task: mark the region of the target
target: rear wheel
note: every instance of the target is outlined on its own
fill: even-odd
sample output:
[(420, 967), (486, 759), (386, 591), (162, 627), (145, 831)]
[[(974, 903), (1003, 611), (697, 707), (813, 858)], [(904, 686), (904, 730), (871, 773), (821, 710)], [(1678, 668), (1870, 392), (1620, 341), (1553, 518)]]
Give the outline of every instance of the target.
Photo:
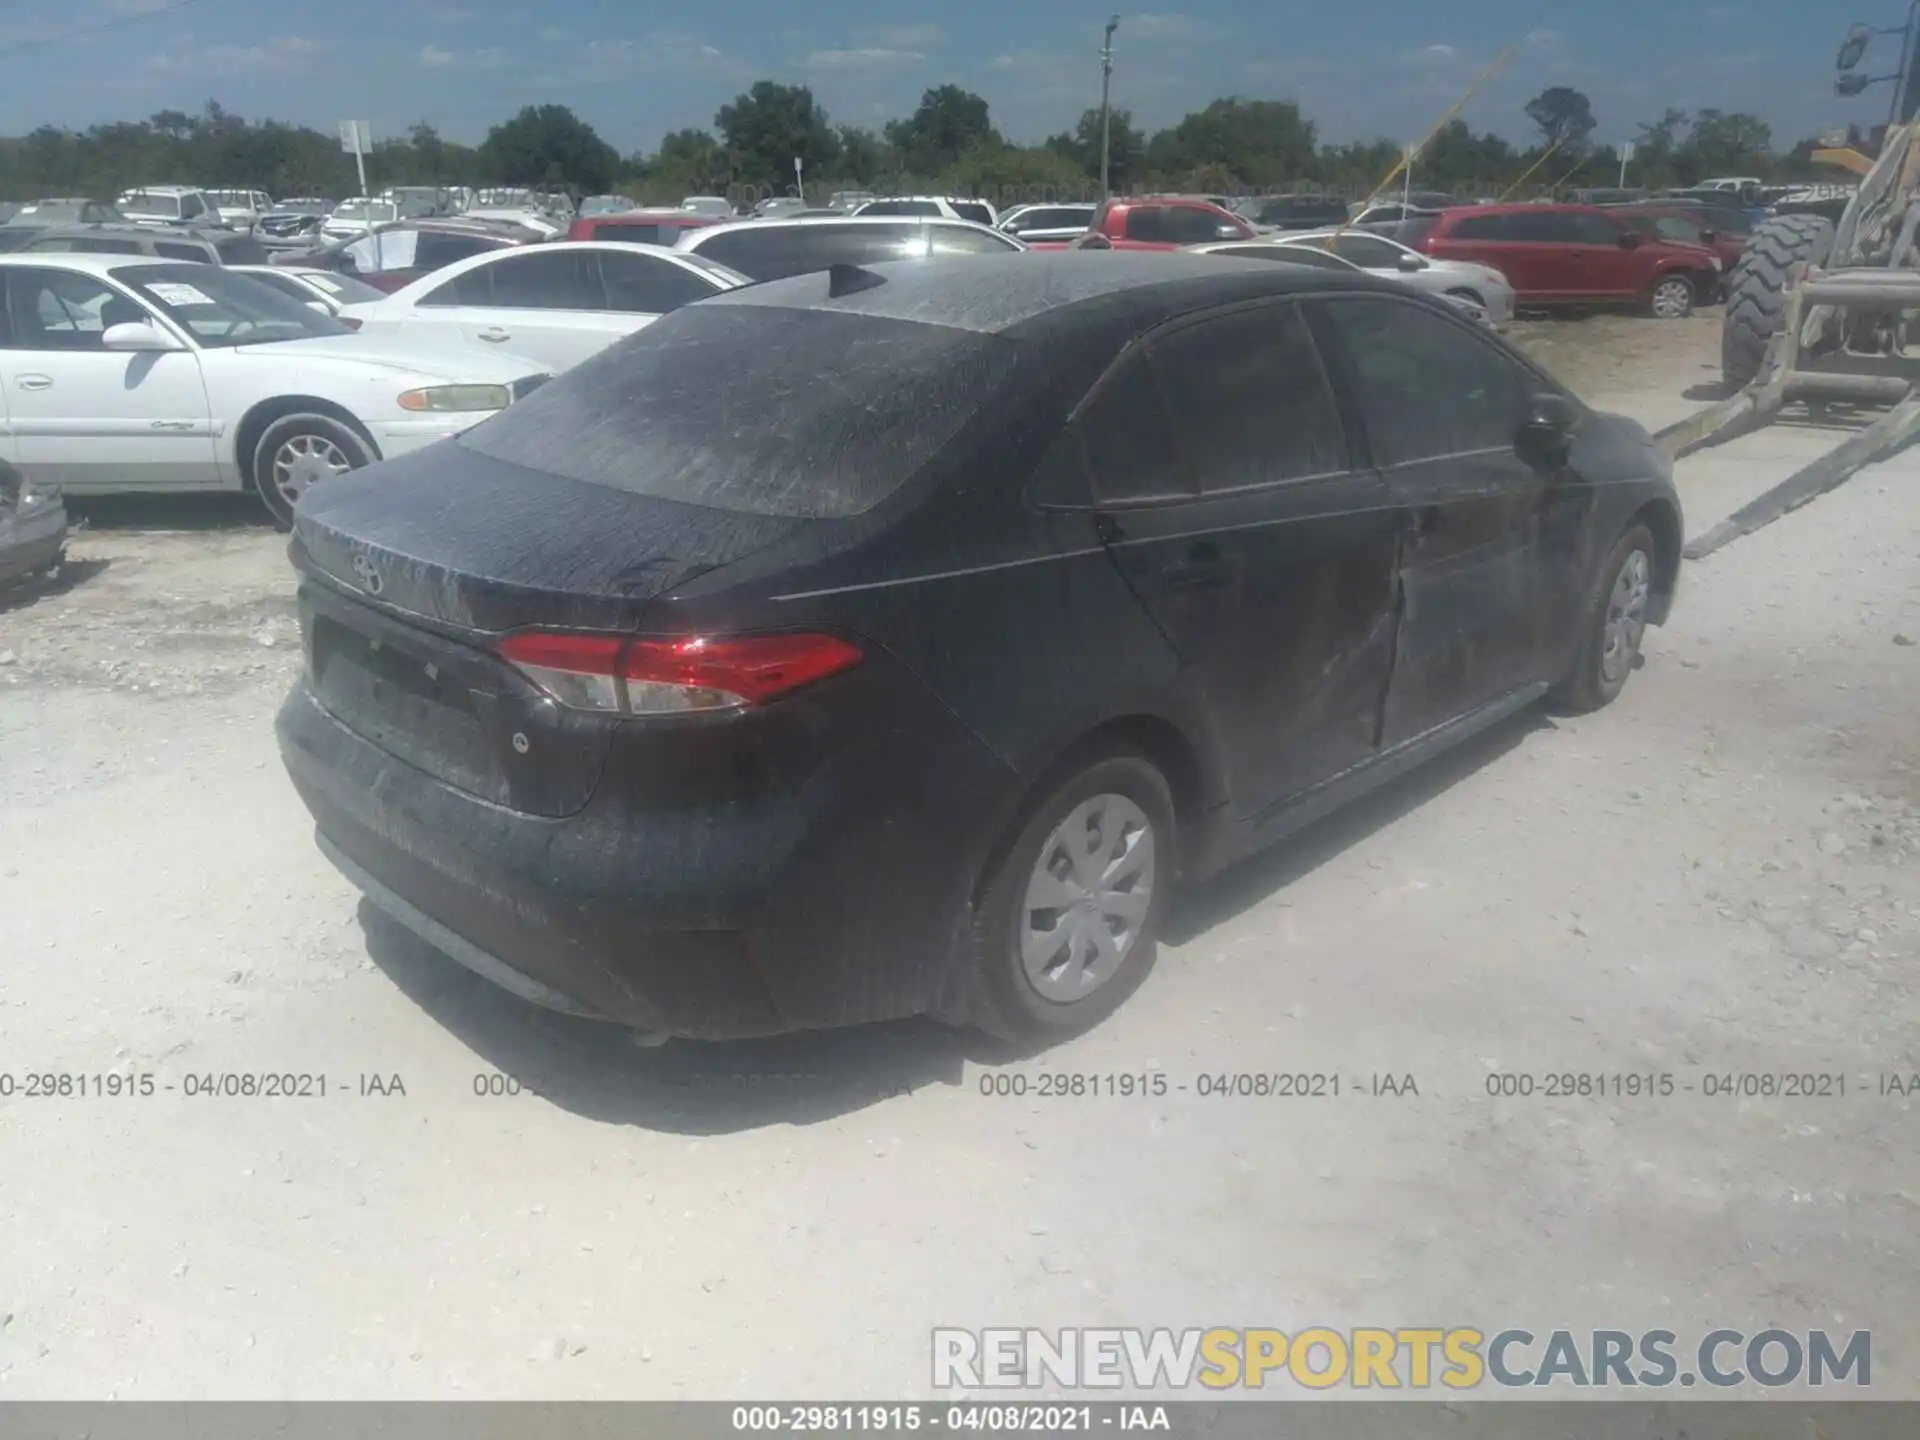
[(1728, 385), (1746, 385), (1759, 375), (1769, 344), (1783, 322), (1789, 271), (1800, 262), (1824, 266), (1830, 257), (1835, 229), (1834, 222), (1820, 215), (1798, 214), (1773, 217), (1759, 225), (1748, 239), (1742, 257), (1725, 282), (1727, 301), (1722, 337), (1722, 373)]
[(1174, 810), (1168, 785), (1160, 771), (1140, 754), (1125, 750), (1087, 764), (1053, 785), (1027, 814), (1013, 843), (996, 862), (975, 906), (972, 941), (972, 1019), (979, 1028), (1008, 1041), (1029, 1042), (1062, 1037), (1084, 1030), (1113, 1012), (1142, 982), (1155, 960), (1157, 931), (1176, 869)]
[(1684, 319), (1692, 312), (1695, 302), (1695, 287), (1686, 276), (1670, 275), (1657, 280), (1648, 295), (1647, 308), (1652, 317), (1663, 319)]
[(1622, 536), (1601, 568), (1598, 585), (1590, 603), (1572, 668), (1552, 694), (1555, 707), (1569, 713), (1587, 713), (1604, 707), (1618, 697), (1638, 663), (1651, 602), (1657, 552), (1655, 540), (1646, 525), (1635, 523)]
[(297, 413), (276, 419), (264, 432), (255, 449), (252, 464), (254, 485), (280, 529), (291, 529), (294, 505), (314, 484), (370, 463), (373, 457), (365, 441), (343, 422), (323, 414)]

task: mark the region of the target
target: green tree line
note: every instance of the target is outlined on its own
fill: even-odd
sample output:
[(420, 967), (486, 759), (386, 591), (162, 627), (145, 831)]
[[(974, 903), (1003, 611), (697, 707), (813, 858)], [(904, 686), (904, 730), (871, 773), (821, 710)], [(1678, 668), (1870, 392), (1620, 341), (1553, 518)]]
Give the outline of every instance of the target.
[[(688, 128), (665, 135), (656, 150), (623, 156), (564, 105), (530, 106), (492, 128), (476, 147), (447, 140), (426, 121), (375, 143), (366, 160), (369, 185), (502, 184), (563, 187), (580, 194), (616, 191), (648, 203), (675, 203), (689, 193), (791, 194), (797, 172), (816, 201), (835, 188), (1066, 198), (1093, 195), (1100, 172), (1101, 115), (1089, 108), (1070, 129), (1029, 146), (1010, 142), (994, 127), (987, 100), (952, 84), (929, 89), (911, 114), (874, 129), (834, 123), (808, 88), (763, 79), (719, 109), (710, 129)], [(45, 126), (21, 137), (0, 137), (0, 197), (25, 200), (58, 195), (108, 198), (139, 184), (180, 183), (261, 188), (277, 196), (344, 196), (358, 189), (352, 160), (333, 135), (277, 120), (247, 120), (210, 101), (199, 115), (176, 111), (79, 130)], [(1360, 196), (1380, 185), (1401, 158), (1392, 140), (1328, 144), (1294, 101), (1221, 97), (1149, 136), (1123, 107), (1110, 114), (1110, 178), (1115, 192), (1170, 189), (1217, 193), (1256, 193), (1315, 187)], [(1553, 86), (1523, 107), (1535, 135), (1522, 145), (1455, 119), (1430, 138), (1414, 160), (1413, 184), (1475, 197), (1615, 184), (1621, 170), (1618, 150), (1591, 143), (1597, 124), (1588, 96)], [(1824, 178), (1809, 158), (1814, 139), (1779, 150), (1767, 122), (1741, 112), (1670, 110), (1638, 126), (1628, 183), (1666, 187), (1728, 173), (1784, 180)]]

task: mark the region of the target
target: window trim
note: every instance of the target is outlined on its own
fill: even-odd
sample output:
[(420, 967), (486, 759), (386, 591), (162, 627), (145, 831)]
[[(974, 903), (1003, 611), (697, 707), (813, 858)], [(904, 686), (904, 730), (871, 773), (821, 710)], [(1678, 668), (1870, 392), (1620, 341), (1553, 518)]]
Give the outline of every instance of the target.
[[(1215, 305), (1169, 318), (1130, 340), (1067, 415), (1056, 438), (1043, 453), (1023, 491), (1027, 504), (1044, 513), (1091, 513), (1154, 510), (1181, 505), (1205, 504), (1342, 479), (1375, 471), (1370, 444), (1355, 412), (1341, 393), (1317, 329), (1300, 296), (1269, 295)], [(1173, 421), (1174, 412), (1152, 354), (1154, 345), (1179, 331), (1221, 318), (1265, 309), (1292, 309), (1308, 339), (1321, 379), (1341, 425), (1348, 463), (1344, 469), (1207, 491), (1200, 490), (1190, 453)], [(1146, 365), (1167, 417), (1180, 471), (1189, 488), (1182, 494), (1123, 499), (1103, 499), (1084, 444), (1083, 419), (1135, 358)], [(1071, 440), (1077, 456), (1083, 502), (1071, 503), (1038, 495), (1042, 482), (1051, 478), (1050, 464), (1059, 446)], [(1314, 293), (1313, 301), (1355, 295), (1362, 298), (1379, 297), (1378, 291)]]
[(149, 323), (180, 340), (188, 351), (198, 354), (203, 348), (195, 338), (168, 316), (115, 278), (110, 272), (95, 272), (54, 265), (27, 264), (0, 268), (0, 332), (4, 332), (4, 350), (19, 354), (62, 354), (66, 355), (105, 354), (126, 357), (130, 352), (117, 352), (100, 349), (49, 350), (27, 349), (18, 345), (13, 329), (10, 289), (15, 275), (36, 270), (78, 275), (98, 282), (117, 296), (131, 301), (145, 313)]
[(670, 271), (686, 278), (699, 293), (673, 307), (677, 309), (722, 292), (694, 267), (685, 264), (669, 254), (661, 255), (615, 251), (593, 251), (592, 255), (593, 271), (601, 293), (602, 307), (587, 313), (618, 315), (643, 315), (664, 316), (673, 310), (627, 310), (613, 306), (611, 284), (608, 277), (608, 264), (612, 261), (615, 269), (624, 264), (638, 264)]
[[(1418, 309), (1438, 318), (1474, 343), (1500, 357), (1524, 377), (1532, 377), (1529, 394), (1552, 393), (1571, 401), (1586, 417), (1594, 414), (1588, 406), (1528, 358), (1436, 298), (1430, 300), (1421, 292), (1402, 294), (1371, 290), (1320, 292), (1299, 301), (1331, 377), (1332, 368), (1325, 356), (1321, 332), (1333, 322), (1327, 312), (1333, 304), (1354, 300), (1369, 300)], [(1383, 479), (1394, 472), (1450, 459), (1511, 452), (1511, 445), (1476, 448), (1388, 464), (1379, 462), (1360, 402), (1357, 383), (1344, 392), (1335, 386), (1334, 394), (1344, 414), (1349, 415), (1350, 435), (1357, 435), (1361, 443), (1350, 448), (1356, 474), (1363, 467)]]

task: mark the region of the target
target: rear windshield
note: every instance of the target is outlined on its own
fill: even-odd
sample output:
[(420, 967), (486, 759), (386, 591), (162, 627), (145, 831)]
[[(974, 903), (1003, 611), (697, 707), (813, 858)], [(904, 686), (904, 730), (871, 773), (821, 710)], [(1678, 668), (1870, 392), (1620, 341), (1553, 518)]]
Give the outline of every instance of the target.
[(976, 332), (830, 311), (698, 305), (673, 312), (633, 338), (596, 355), (458, 441), (496, 460), (640, 495), (736, 512), (815, 519), (854, 516), (882, 502), (947, 445), (1008, 380), (1015, 352), (1011, 342)]

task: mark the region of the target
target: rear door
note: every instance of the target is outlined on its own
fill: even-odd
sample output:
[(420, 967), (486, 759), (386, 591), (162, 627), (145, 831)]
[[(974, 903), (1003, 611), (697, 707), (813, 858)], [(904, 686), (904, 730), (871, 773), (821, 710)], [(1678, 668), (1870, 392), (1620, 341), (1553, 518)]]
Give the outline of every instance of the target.
[(1381, 742), (1389, 749), (1552, 674), (1564, 590), (1571, 574), (1586, 492), (1567, 475), (1544, 475), (1519, 458), (1514, 446), (1532, 390), (1549, 388), (1471, 326), (1418, 301), (1371, 295), (1310, 302), (1307, 308), (1364, 426), (1372, 458), (1401, 512), (1405, 533), (1400, 562), (1401, 617)]
[(1543, 218), (1557, 253), (1565, 257), (1564, 262), (1573, 278), (1568, 293), (1586, 299), (1613, 301), (1637, 295), (1641, 288), (1639, 276), (1646, 266), (1638, 250), (1623, 243), (1628, 227), (1611, 217), (1593, 212), (1563, 211), (1547, 213)]
[(1398, 518), (1378, 477), (1351, 465), (1349, 440), (1311, 336), (1294, 304), (1272, 300), (1213, 313), (1160, 332), (1106, 381), (1079, 425), (1105, 540), (1123, 574), (1181, 657), (1201, 695), (1228, 776), (1236, 815), (1247, 817), (1372, 755), (1393, 650), (1392, 599)]
[(569, 367), (609, 344), (615, 333), (593, 252), (522, 247), (501, 252), (497, 258), (465, 270), (416, 302), (415, 308), (433, 327), (454, 326), (468, 345), (530, 360), (557, 370)]

